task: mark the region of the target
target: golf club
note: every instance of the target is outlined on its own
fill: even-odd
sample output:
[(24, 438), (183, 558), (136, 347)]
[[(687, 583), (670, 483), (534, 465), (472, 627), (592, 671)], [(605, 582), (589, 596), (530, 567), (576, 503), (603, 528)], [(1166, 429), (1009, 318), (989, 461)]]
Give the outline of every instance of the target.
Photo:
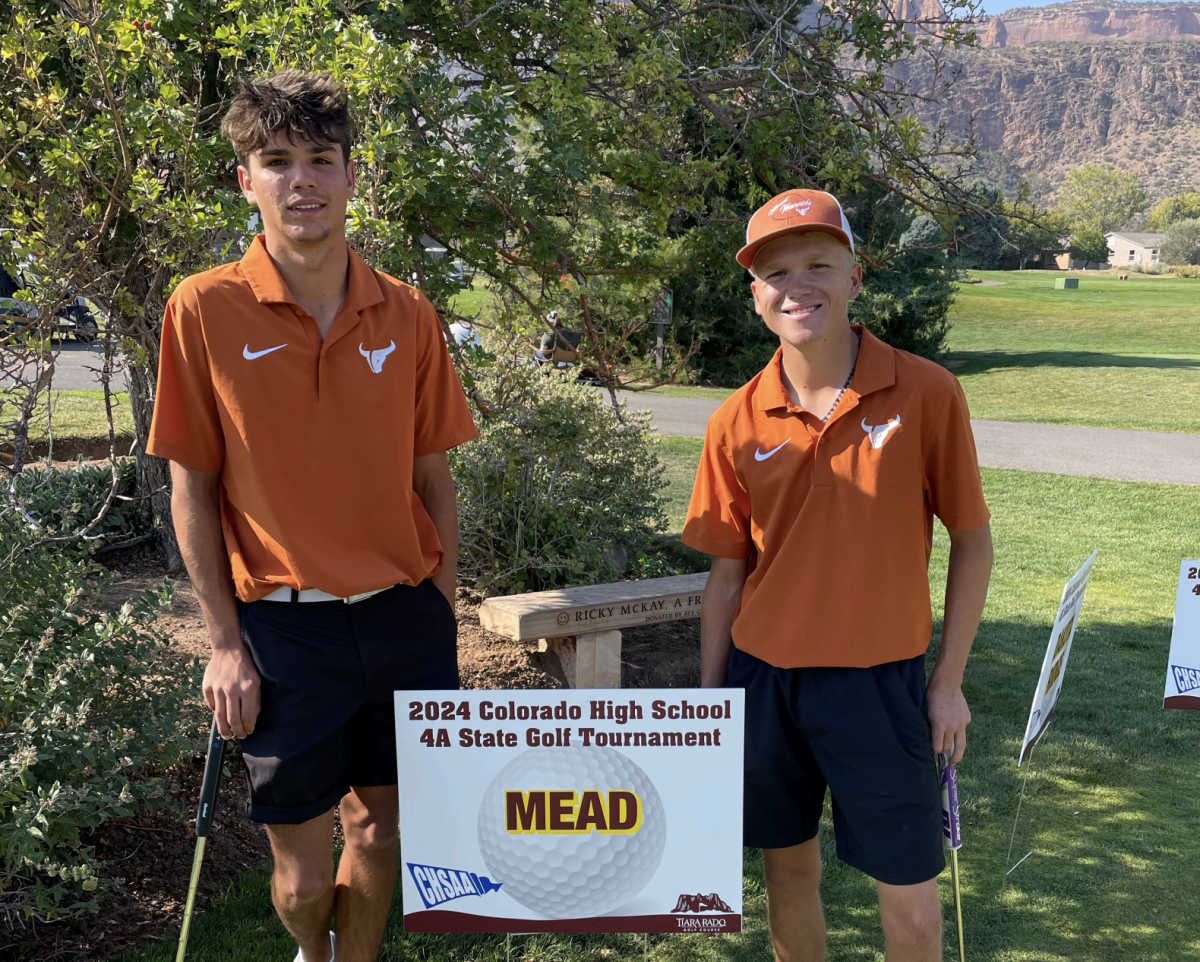
[(225, 741), (219, 732), (216, 718), (214, 714), (208, 742), (204, 774), (199, 799), (195, 827), (197, 842), (186, 900), (185, 909), (176, 962), (184, 962), (191, 920), (207, 836), (212, 822), (223, 760)]
[(947, 754), (942, 752), (939, 756), (941, 771), (941, 782), (944, 844), (950, 854), (957, 933), (959, 962), (965, 962), (965, 954), (958, 861), (958, 850), (962, 844), (956, 766), (947, 763)]

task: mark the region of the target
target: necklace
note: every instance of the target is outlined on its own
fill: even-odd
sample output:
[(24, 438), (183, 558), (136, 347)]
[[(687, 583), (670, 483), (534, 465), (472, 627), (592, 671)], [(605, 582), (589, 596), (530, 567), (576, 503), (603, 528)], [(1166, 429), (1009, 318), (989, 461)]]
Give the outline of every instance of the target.
[(844, 383), (838, 393), (829, 409), (824, 416), (819, 419), (824, 424), (837, 408), (845, 392), (850, 385), (856, 369), (858, 356), (861, 345), (861, 332), (855, 331), (857, 340), (855, 356), (849, 373)]

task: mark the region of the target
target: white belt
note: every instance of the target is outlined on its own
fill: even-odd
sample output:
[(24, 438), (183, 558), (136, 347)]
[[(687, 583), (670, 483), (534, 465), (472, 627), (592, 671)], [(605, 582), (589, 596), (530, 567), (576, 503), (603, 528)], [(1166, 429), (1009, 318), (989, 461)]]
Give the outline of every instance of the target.
[[(303, 589), (298, 592), (298, 599), (299, 603), (341, 601), (347, 604), (351, 604), (361, 601), (388, 590), (393, 586), (341, 597), (316, 588)], [(288, 586), (281, 586), (260, 600), (276, 602), (291, 602), (293, 589)]]

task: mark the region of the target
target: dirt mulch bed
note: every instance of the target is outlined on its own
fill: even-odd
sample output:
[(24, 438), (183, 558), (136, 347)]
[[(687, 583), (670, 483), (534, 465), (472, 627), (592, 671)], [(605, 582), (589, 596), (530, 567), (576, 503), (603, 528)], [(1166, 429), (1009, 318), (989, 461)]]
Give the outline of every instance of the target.
[[(173, 940), (181, 922), (195, 846), (192, 827), (205, 762), (199, 752), (170, 772), (171, 804), (159, 812), (107, 822), (90, 839), (104, 865), (101, 874), (117, 886), (102, 899), (98, 913), (74, 920), (8, 931), (0, 927), (0, 958), (16, 962), (112, 959), (153, 940)], [(514, 643), (480, 628), (477, 599), (461, 588), (456, 607), (459, 620), (459, 666), (464, 689), (565, 688), (565, 681), (553, 656), (538, 652), (536, 643)], [(223, 780), (214, 825), (208, 840), (197, 903), (202, 908), (248, 869), (265, 870), (271, 862), (266, 831), (244, 815), (248, 786), (238, 750), (232, 745), (226, 755), (228, 776)], [(699, 685), (699, 621), (683, 621), (623, 630), (623, 687), (682, 687)], [(112, 607), (161, 582), (165, 575), (161, 560), (153, 549), (142, 545), (103, 559), (113, 568), (114, 582), (102, 595), (102, 603)], [(176, 582), (174, 601), (159, 618), (181, 659), (208, 655), (207, 637), (191, 584), (185, 580)], [(197, 740), (204, 738), (207, 726), (199, 727), (207, 713), (197, 695)]]

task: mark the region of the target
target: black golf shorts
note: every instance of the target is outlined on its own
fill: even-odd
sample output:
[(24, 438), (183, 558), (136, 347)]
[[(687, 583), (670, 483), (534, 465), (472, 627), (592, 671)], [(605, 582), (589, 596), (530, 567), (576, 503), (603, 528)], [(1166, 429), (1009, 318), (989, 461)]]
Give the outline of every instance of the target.
[(261, 676), (261, 709), (254, 732), (241, 743), (250, 780), (249, 818), (267, 824), (298, 824), (327, 812), (353, 786), (383, 786), (397, 784), (393, 691), (400, 689), (458, 689), (457, 622), (447, 598), (428, 580), (415, 587), (400, 585), (351, 605), (338, 601), (291, 604), (264, 600), (242, 605), (241, 633)]
[(924, 656), (863, 668), (828, 667), (780, 669), (734, 647), (729, 659), (728, 686), (746, 689), (744, 844), (757, 848), (786, 848), (816, 837), (827, 786), (830, 790), (838, 858), (882, 882), (895, 885), (917, 884), (935, 877), (944, 869), (940, 789), (927, 712)]

